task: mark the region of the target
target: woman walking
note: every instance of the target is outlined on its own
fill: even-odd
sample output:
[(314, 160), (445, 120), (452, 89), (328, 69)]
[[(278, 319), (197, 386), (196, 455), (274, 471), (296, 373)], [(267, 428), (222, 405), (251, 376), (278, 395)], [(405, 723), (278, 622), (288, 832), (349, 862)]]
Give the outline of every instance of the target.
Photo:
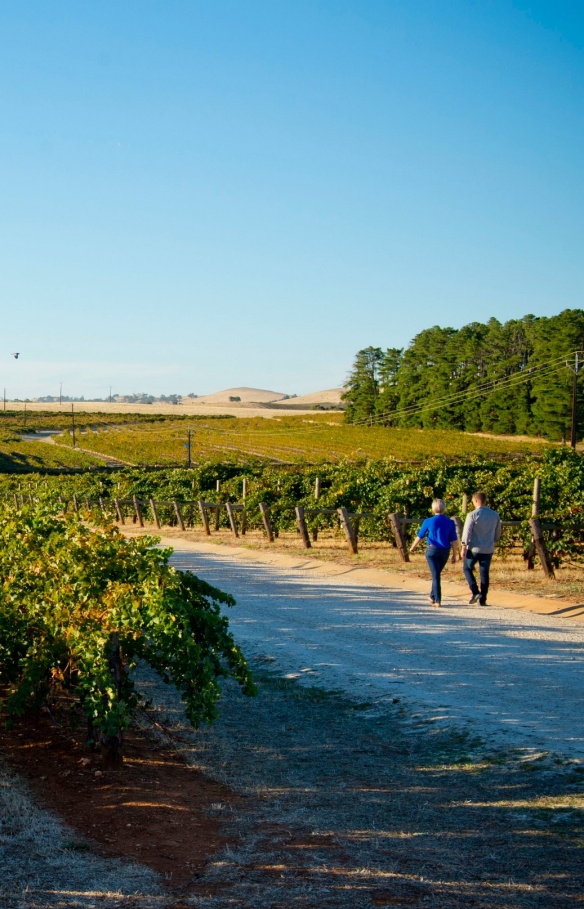
[(432, 586), (429, 599), (433, 606), (440, 607), (441, 603), (441, 573), (446, 564), (451, 553), (454, 561), (457, 538), (456, 526), (453, 520), (447, 517), (444, 513), (446, 509), (445, 502), (441, 499), (434, 499), (432, 505), (433, 517), (424, 520), (413, 544), (410, 549), (410, 553), (413, 553), (424, 537), (428, 537), (426, 552), (426, 557), (432, 577)]

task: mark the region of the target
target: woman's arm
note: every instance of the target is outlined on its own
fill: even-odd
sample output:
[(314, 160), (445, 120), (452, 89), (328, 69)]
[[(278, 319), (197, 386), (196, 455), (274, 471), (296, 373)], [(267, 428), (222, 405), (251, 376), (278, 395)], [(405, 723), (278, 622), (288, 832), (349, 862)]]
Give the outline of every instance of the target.
[(411, 553), (413, 553), (420, 543), (422, 539), (421, 537), (417, 536), (409, 551)]
[(429, 529), (428, 523), (430, 519), (426, 519), (422, 524), (418, 533), (409, 551), (413, 553), (420, 543), (428, 533)]

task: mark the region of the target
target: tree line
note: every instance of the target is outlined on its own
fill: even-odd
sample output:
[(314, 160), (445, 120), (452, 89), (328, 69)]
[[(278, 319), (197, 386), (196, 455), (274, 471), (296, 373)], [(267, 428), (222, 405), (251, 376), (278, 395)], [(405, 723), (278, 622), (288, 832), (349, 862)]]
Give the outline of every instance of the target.
[[(537, 317), (530, 315), (503, 323), (492, 317), (487, 323), (472, 322), (459, 329), (435, 326), (418, 333), (407, 349), (370, 347), (359, 351), (345, 386), (346, 420), (352, 423), (372, 423), (403, 427), (458, 429), (463, 431), (535, 435), (558, 441), (570, 437), (573, 374), (566, 364), (566, 360), (574, 361), (574, 351), (584, 349), (584, 310), (568, 309), (553, 317)], [(584, 420), (581, 416), (578, 428), (580, 437), (584, 428)]]

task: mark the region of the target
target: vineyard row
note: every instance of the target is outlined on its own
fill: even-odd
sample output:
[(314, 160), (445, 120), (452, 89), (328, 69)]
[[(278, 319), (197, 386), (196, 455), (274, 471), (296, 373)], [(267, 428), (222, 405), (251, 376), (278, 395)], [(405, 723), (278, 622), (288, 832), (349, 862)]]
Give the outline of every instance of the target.
[[(63, 513), (67, 513), (70, 507), (78, 513), (83, 504), (89, 514), (97, 507), (106, 523), (113, 519), (120, 525), (125, 525), (127, 518), (141, 527), (145, 527), (145, 519), (159, 530), (164, 526), (178, 526), (182, 532), (200, 523), (207, 537), (212, 535), (210, 513), (212, 513), (215, 533), (220, 530), (223, 509), (234, 538), (244, 536), (248, 528), (262, 529), (269, 543), (274, 543), (281, 530), (290, 529), (290, 521), (282, 521), (286, 511), (293, 512), (296, 528), (304, 548), (309, 549), (316, 540), (324, 518), (326, 528), (337, 527), (343, 532), (350, 554), (357, 555), (359, 551), (359, 537), (362, 519), (379, 517), (373, 512), (351, 512), (346, 507), (330, 508), (306, 508), (300, 503), (286, 510), (279, 509), (277, 514), (264, 501), (258, 504), (256, 513), (244, 503), (225, 502), (221, 503), (198, 500), (142, 500), (135, 496), (130, 499), (88, 499), (81, 501), (75, 494), (70, 501), (59, 498)], [(543, 530), (557, 532), (558, 525), (539, 521), (540, 479), (534, 482), (533, 501), (531, 515), (526, 521), (512, 520), (503, 521), (503, 527), (519, 530), (528, 526), (530, 539), (524, 553), (529, 568), (533, 568), (536, 554), (547, 578), (554, 578), (553, 562), (544, 539)], [(389, 531), (382, 538), (397, 549), (403, 562), (410, 562), (406, 531), (420, 525), (424, 518), (411, 518), (391, 511), (386, 516), (386, 526)], [(460, 515), (453, 515), (459, 543), (462, 536), (463, 520)], [(503, 550), (513, 544), (506, 535), (499, 545)], [(465, 494), (462, 501), (461, 514), (465, 515), (469, 498)], [(13, 494), (16, 507), (24, 505), (24, 497)], [(320, 479), (316, 478), (315, 495), (317, 501), (320, 490)], [(244, 495), (247, 485), (244, 481)]]
[[(576, 451), (556, 448), (547, 450), (542, 457), (500, 462), (478, 458), (470, 462), (450, 463), (439, 458), (419, 464), (403, 464), (389, 458), (360, 465), (343, 462), (337, 464), (280, 466), (256, 464), (239, 465), (210, 461), (188, 468), (157, 470), (134, 468), (107, 473), (94, 471), (77, 476), (14, 477), (0, 475), (0, 494), (30, 495), (53, 502), (77, 500), (108, 501), (108, 521), (117, 518), (113, 501), (140, 501), (150, 523), (157, 524), (149, 502), (178, 503), (188, 524), (202, 522), (198, 501), (221, 507), (218, 513), (206, 508), (211, 527), (230, 528), (227, 502), (232, 505), (239, 521), (243, 518), (237, 506), (245, 502), (245, 521), (250, 530), (265, 531), (261, 505), (267, 509), (274, 534), (298, 531), (296, 508), (303, 508), (308, 532), (343, 534), (338, 511), (343, 508), (351, 515), (361, 515), (354, 528), (361, 542), (396, 544), (390, 515), (397, 514), (406, 540), (411, 539), (417, 527), (405, 520), (420, 521), (429, 515), (433, 498), (445, 499), (448, 514), (465, 519), (466, 503), (477, 489), (485, 492), (489, 503), (506, 523), (503, 541), (498, 551), (500, 555), (532, 552), (530, 518), (536, 516), (542, 522), (553, 565), (584, 562), (584, 458)], [(174, 505), (157, 505), (160, 524), (179, 524)], [(533, 515), (533, 489), (536, 478), (542, 482), (538, 514)], [(122, 506), (129, 514), (133, 505)]]

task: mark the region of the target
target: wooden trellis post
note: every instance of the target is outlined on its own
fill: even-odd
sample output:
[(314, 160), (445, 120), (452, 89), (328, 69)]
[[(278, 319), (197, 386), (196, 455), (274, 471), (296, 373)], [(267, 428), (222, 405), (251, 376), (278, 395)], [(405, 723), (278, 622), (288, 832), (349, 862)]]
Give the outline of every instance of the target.
[(389, 517), (395, 541), (402, 561), (406, 562), (410, 561), (409, 553), (405, 541), (398, 513), (391, 513)]
[(161, 527), (157, 510), (156, 503), (154, 499), (150, 499), (150, 505), (155, 525), (158, 530)]
[(228, 515), (230, 524), (234, 537), (238, 538), (239, 534), (234, 510), (231, 503), (227, 502), (226, 504), (226, 508)]
[(539, 478), (535, 478), (534, 481), (533, 497), (532, 506), (532, 517), (535, 518), (539, 516), (540, 502), (541, 482)]
[(358, 546), (355, 531), (348, 512), (345, 507), (339, 507), (338, 512), (345, 534), (350, 553), (355, 555), (358, 554)]
[(119, 499), (115, 497), (114, 502), (119, 524), (125, 525), (125, 522)]
[[(321, 492), (321, 482), (320, 477), (316, 477), (315, 481), (314, 494), (315, 501), (319, 500)], [(318, 537), (318, 515), (314, 520), (312, 531), (312, 541), (317, 543)]]
[[(539, 478), (534, 478), (534, 484), (532, 502), (532, 518), (537, 518), (539, 515), (540, 500), (541, 482)], [(534, 570), (535, 566), (534, 561), (536, 553), (536, 546), (534, 537), (532, 533), (530, 543), (525, 554), (528, 570)]]
[(203, 526), (206, 536), (210, 536), (211, 534), (208, 518), (207, 511), (203, 500), (199, 500), (198, 504), (202, 520)]
[(137, 496), (133, 495), (133, 501), (136, 518), (140, 527), (144, 527), (144, 523), (139, 501), (138, 502)]
[(462, 538), (463, 528), (463, 524), (462, 519), (458, 516), (454, 516), (453, 518), (456, 528), (458, 544), (459, 548), (458, 553), (460, 556), (460, 549)]
[(295, 508), (298, 528), (303, 542), (304, 548), (311, 549), (311, 544), (305, 520), (304, 509), (301, 505)]
[(173, 503), (174, 508), (178, 523), (181, 531), (185, 531), (185, 526), (183, 518), (180, 507), (178, 501), (174, 500)]
[(540, 522), (538, 518), (531, 518), (529, 522), (534, 542), (534, 545), (546, 578), (551, 579), (555, 579), (554, 569), (552, 564), (546, 547)]
[(263, 502), (259, 504), (259, 508), (267, 536), (269, 542), (272, 543), (274, 540), (269, 514), (269, 510), (267, 505)]

